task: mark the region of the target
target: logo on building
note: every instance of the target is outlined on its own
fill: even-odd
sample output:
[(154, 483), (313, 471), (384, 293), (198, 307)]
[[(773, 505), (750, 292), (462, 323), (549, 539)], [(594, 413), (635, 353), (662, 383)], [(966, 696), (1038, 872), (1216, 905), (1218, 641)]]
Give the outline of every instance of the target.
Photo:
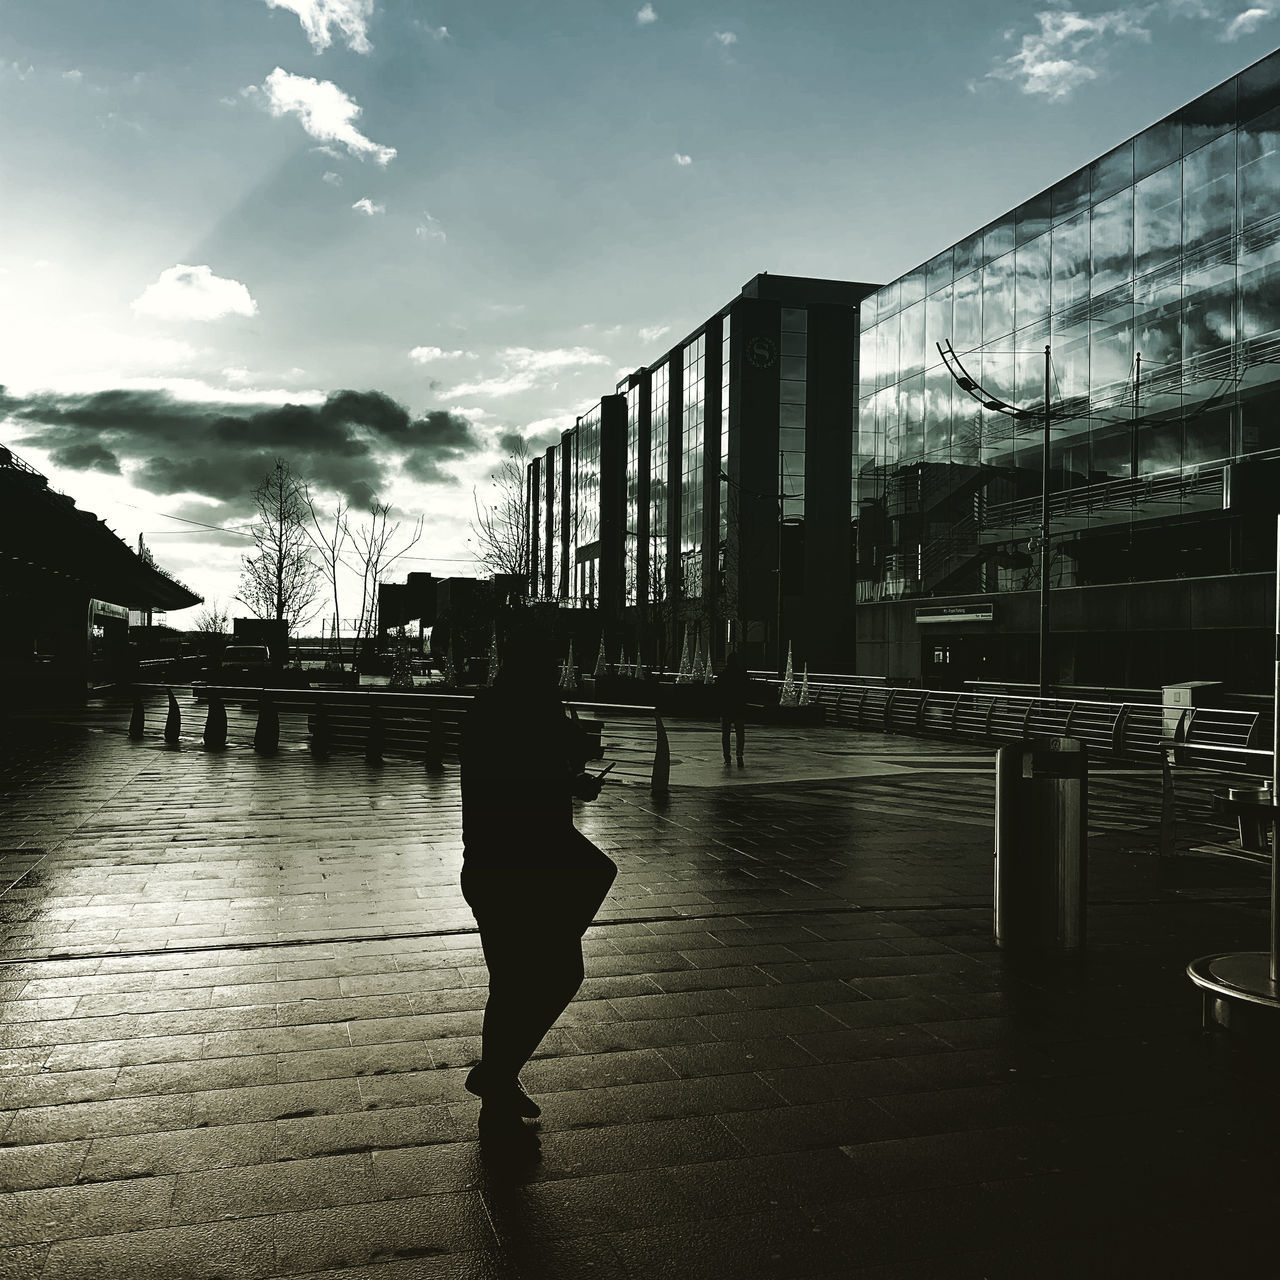
[(749, 340), (746, 345), (746, 354), (749, 361), (754, 367), (763, 369), (771, 367), (776, 363), (778, 355), (777, 345), (772, 338), (765, 336), (758, 336)]

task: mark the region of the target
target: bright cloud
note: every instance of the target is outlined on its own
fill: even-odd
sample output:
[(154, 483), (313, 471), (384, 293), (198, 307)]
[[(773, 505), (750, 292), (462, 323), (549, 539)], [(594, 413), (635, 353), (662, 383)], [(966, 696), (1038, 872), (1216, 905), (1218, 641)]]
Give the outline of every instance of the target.
[(342, 178), (337, 172), (331, 171), (326, 171), (322, 176), (322, 181), (336, 187), (342, 185)]
[(231, 315), (254, 316), (258, 308), (245, 285), (237, 281), (215, 276), (209, 266), (178, 264), (161, 272), (158, 280), (148, 286), (131, 305), (135, 313), (164, 320), (179, 321), (191, 320), (212, 321)]
[(476, 353), (469, 351), (458, 350), (448, 351), (436, 346), (419, 346), (410, 350), (409, 358), (419, 365), (441, 360), (449, 360), (463, 358), (476, 359)]
[(671, 330), (671, 325), (659, 325), (639, 328), (638, 333), (641, 339), (646, 342), (651, 342), (655, 341)]
[(588, 348), (581, 347), (540, 350), (523, 347), (508, 347), (499, 354), (503, 368), (498, 375), (473, 383), (455, 386), (445, 393), (452, 397), (473, 396), (496, 398), (516, 394), (554, 381), (558, 375), (567, 370), (579, 370), (585, 366), (609, 364), (607, 357)]
[(305, 131), (320, 143), (338, 143), (360, 158), (371, 155), (379, 164), (386, 165), (397, 155), (396, 149), (374, 143), (357, 129), (354, 123), (362, 109), (333, 83), (290, 74), (277, 66), (268, 76), (261, 89), (267, 96), (268, 110), (277, 117), (291, 113), (296, 115)]
[[(1071, 10), (1043, 11), (1036, 14), (1039, 30), (1021, 37), (1018, 50), (988, 73), (987, 77), (1016, 83), (1024, 94), (1045, 96), (1051, 100), (1065, 100), (1076, 88), (1098, 77), (1097, 66), (1114, 40), (1122, 38), (1149, 40), (1150, 34), (1144, 22), (1149, 10), (1144, 8), (1123, 8), (1087, 16)], [(1015, 33), (1009, 30), (1005, 38), (1012, 39)]]
[(713, 33), (714, 39), (719, 42), (722, 46), (727, 47), (737, 43), (738, 37), (733, 31), (717, 31)]
[(1243, 11), (1230, 20), (1222, 34), (1222, 40), (1231, 41), (1252, 33), (1264, 22), (1275, 16), (1275, 8), (1269, 5), (1265, 7), (1253, 7)]
[(269, 7), (289, 10), (297, 15), (314, 50), (318, 53), (329, 47), (335, 30), (353, 51), (367, 53), (372, 50), (366, 32), (373, 8), (373, 0), (265, 0)]
[(692, 165), (692, 159), (691, 155), (678, 153), (673, 154), (674, 163), (678, 166), (685, 167)]
[(83, 78), (83, 72), (78, 69), (71, 69), (62, 73), (62, 79), (68, 81), (75, 83), (79, 83)]
[(446, 234), (439, 221), (424, 211), (422, 215), (422, 220), (415, 229), (415, 234), (418, 238), (428, 240), (437, 240), (443, 242), (447, 240)]
[(358, 211), (366, 215), (371, 216), (385, 213), (385, 205), (377, 203), (366, 197), (357, 201), (351, 206), (353, 210)]
[(636, 21), (638, 25), (648, 25), (657, 21), (658, 16), (651, 3), (647, 3), (636, 13)]

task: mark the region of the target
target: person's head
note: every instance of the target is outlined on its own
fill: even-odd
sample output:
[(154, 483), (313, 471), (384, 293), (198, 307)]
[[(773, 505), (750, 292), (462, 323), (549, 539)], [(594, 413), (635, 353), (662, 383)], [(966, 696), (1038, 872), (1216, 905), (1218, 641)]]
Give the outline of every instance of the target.
[(745, 671), (746, 667), (745, 659), (741, 653), (735, 649), (727, 655), (725, 663), (725, 669), (735, 672)]
[(554, 689), (558, 674), (558, 650), (553, 639), (539, 634), (527, 634), (508, 637), (501, 654), (499, 670), (494, 682), (495, 686), (509, 691)]

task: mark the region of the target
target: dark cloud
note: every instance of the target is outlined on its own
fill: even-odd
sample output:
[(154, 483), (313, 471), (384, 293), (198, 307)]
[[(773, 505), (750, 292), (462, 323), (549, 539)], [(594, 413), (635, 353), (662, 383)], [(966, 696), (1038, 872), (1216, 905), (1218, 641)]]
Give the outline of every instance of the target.
[(109, 450), (97, 444), (79, 444), (57, 448), (51, 451), (50, 456), (54, 464), (76, 470), (97, 471), (109, 474), (120, 474), (121, 470), (118, 458)]
[(110, 390), (86, 395), (38, 394), (25, 399), (10, 395), (0, 386), (0, 417), (19, 427), (18, 444), (40, 446), (61, 466), (118, 473), (128, 465), (138, 485), (161, 495), (190, 492), (241, 507), (278, 456), (317, 488), (339, 493), (355, 508), (367, 507), (391, 475), (401, 471), (425, 483), (457, 483), (440, 465), (482, 449), (468, 420), (439, 409), (416, 419), (396, 400), (378, 391), (337, 390), (320, 405), (246, 406), (185, 401), (161, 391)]

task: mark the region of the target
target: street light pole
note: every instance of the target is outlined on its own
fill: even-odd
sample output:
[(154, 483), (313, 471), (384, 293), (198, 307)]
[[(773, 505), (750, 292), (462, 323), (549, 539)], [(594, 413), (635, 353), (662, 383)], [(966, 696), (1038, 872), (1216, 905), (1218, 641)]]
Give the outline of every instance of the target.
[(1042, 462), (1042, 496), (1041, 522), (1039, 534), (1040, 574), (1038, 677), (1039, 694), (1042, 699), (1047, 695), (1048, 671), (1050, 564), (1049, 530), (1050, 442), (1050, 381), (1051, 375), (1050, 348), (1047, 344), (1044, 350), (1044, 396)]
[(783, 454), (780, 450), (778, 470), (778, 524), (777, 547), (777, 598), (776, 602), (777, 660), (779, 675), (782, 676), (784, 667), (783, 644), (784, 597), (783, 592), (783, 558), (785, 511), (785, 496), (783, 476)]

